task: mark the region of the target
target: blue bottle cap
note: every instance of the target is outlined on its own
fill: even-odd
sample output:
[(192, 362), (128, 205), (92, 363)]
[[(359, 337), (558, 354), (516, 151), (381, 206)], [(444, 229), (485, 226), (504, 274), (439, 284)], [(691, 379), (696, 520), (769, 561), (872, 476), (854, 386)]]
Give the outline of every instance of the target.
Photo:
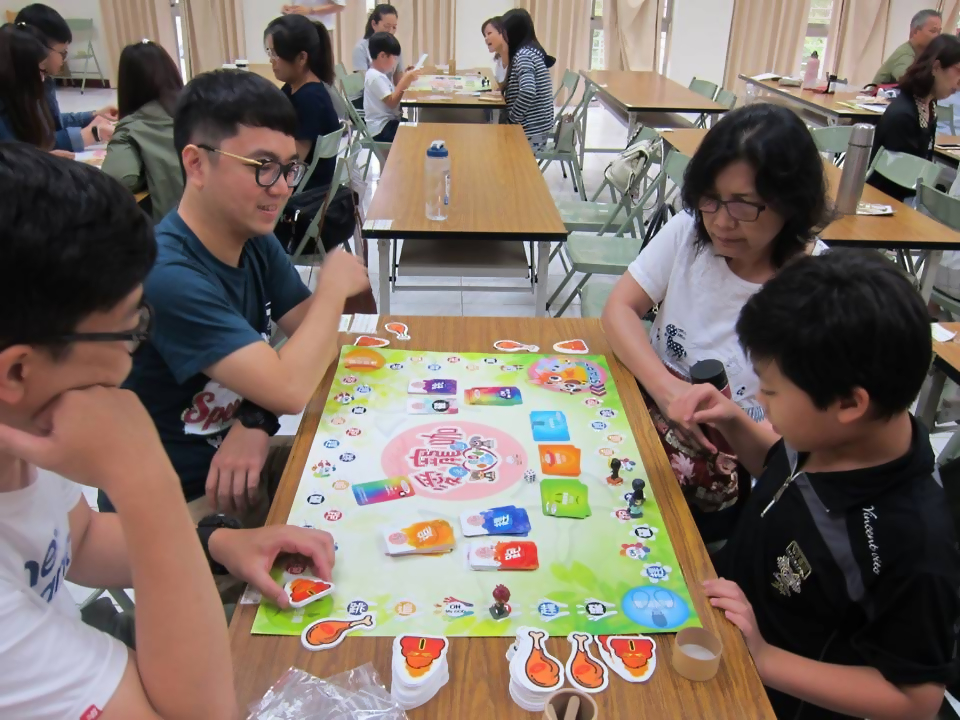
[(444, 158), (450, 156), (443, 140), (434, 140), (431, 144), (427, 151), (427, 156), (429, 157)]

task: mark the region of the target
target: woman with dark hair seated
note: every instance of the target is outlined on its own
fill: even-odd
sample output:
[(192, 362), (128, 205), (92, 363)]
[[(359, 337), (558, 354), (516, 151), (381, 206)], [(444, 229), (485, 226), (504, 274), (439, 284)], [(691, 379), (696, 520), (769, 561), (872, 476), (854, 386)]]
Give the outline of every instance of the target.
[(183, 192), (183, 173), (173, 137), (175, 105), (183, 86), (180, 69), (164, 48), (153, 42), (145, 40), (125, 47), (120, 56), (118, 71), (118, 89), (119, 121), (108, 147), (102, 170), (118, 180), (132, 192), (149, 191), (153, 217), (158, 222), (178, 204)]
[(536, 150), (545, 144), (554, 126), (555, 113), (552, 80), (548, 70), (555, 63), (555, 59), (548, 55), (537, 39), (533, 21), (528, 11), (520, 7), (506, 12), (501, 19), (508, 47), (508, 63), (503, 93), (506, 106), (505, 123), (521, 125), (532, 147)]
[[(936, 109), (937, 101), (950, 97), (960, 86), (960, 40), (951, 35), (940, 35), (932, 41), (908, 69), (899, 82), (899, 95), (894, 98), (878, 122), (875, 134), (872, 155), (876, 155), (881, 146), (889, 151), (909, 154), (928, 160), (932, 159), (937, 130)], [(901, 201), (914, 196), (916, 191), (906, 189), (874, 172), (866, 181), (889, 195)]]
[[(650, 242), (615, 285), (602, 315), (603, 328), (617, 357), (632, 371), (644, 392), (654, 422), (705, 542), (725, 541), (751, 485), (749, 476), (733, 457), (709, 456), (681, 426), (683, 418), (673, 416), (671, 402), (690, 388), (692, 367), (702, 359), (721, 362), (732, 398), (759, 423), (764, 415), (758, 399), (759, 381), (738, 342), (734, 326), (745, 302), (787, 262), (808, 250), (832, 215), (822, 161), (810, 132), (794, 112), (781, 106), (759, 103), (731, 111), (708, 132), (686, 170), (682, 192), (683, 208)], [(641, 319), (658, 305), (656, 318), (649, 332)]]

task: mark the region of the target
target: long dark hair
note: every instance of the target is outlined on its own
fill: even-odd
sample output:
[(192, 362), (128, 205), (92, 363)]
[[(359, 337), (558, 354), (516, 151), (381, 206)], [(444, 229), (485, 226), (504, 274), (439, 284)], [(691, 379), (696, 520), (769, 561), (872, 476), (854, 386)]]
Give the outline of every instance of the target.
[(48, 49), (44, 42), (42, 32), (21, 22), (19, 25), (7, 24), (0, 28), (0, 99), (4, 104), (10, 125), (16, 138), (44, 150), (51, 150), (54, 145), (54, 123), (51, 110), (46, 100), (43, 77), (40, 66), (48, 54)]
[(374, 34), (373, 23), (375, 22), (380, 23), (385, 15), (393, 15), (399, 17), (397, 9), (391, 4), (384, 3), (376, 5), (368, 17), (364, 32), (364, 39), (368, 39)]
[(334, 60), (332, 44), (326, 27), (320, 22), (315, 23), (300, 15), (292, 14), (277, 18), (269, 23), (263, 37), (272, 36), (274, 51), (278, 57), (287, 62), (294, 63), (301, 52), (307, 55), (307, 65), (311, 72), (323, 82), (331, 85), (334, 81)]
[(533, 20), (528, 11), (522, 8), (516, 8), (508, 11), (501, 16), (502, 30), (508, 45), (509, 64), (505, 86), (510, 84), (512, 78), (514, 64), (513, 60), (518, 51), (527, 47), (535, 49), (542, 57), (546, 67), (551, 68), (557, 60), (548, 54), (537, 39)]
[[(481, 32), (485, 37), (485, 31), (488, 26), (492, 26), (494, 30), (506, 40), (506, 36), (501, 16), (496, 16), (486, 20), (481, 27)], [(496, 57), (500, 59), (502, 64), (505, 58), (500, 58), (500, 54), (497, 52)]]
[(725, 114), (707, 133), (686, 169), (681, 197), (685, 208), (696, 217), (698, 248), (705, 249), (711, 244), (699, 206), (702, 198), (715, 192), (715, 180), (725, 168), (737, 161), (745, 162), (755, 171), (755, 190), (767, 205), (785, 219), (784, 226), (772, 242), (771, 264), (778, 269), (790, 259), (804, 250), (808, 244), (834, 217), (833, 208), (827, 197), (827, 184), (821, 156), (808, 128), (793, 111), (779, 105), (756, 102)]
[(178, 96), (183, 87), (183, 82), (180, 70), (167, 51), (161, 46), (151, 41), (145, 41), (125, 46), (120, 56), (118, 74), (118, 109), (120, 118), (129, 116), (150, 102), (157, 101), (169, 115), (173, 117)]
[(957, 37), (947, 34), (942, 34), (934, 39), (916, 59), (899, 80), (899, 87), (901, 91), (909, 94), (916, 98), (924, 98), (930, 95), (934, 86), (934, 80), (933, 71), (934, 63), (938, 61), (941, 68), (945, 69), (960, 62), (960, 41)]

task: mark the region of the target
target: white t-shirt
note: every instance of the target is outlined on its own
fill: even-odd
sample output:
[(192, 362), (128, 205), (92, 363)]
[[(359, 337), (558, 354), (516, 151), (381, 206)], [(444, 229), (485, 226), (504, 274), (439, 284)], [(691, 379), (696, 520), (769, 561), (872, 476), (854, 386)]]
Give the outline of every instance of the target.
[(80, 486), (53, 475), (36, 472), (29, 487), (0, 494), (0, 717), (21, 720), (86, 720), (97, 717), (116, 691), (128, 662), (127, 648), (117, 640), (84, 624), (64, 580), (72, 557), (68, 514), (82, 499)]
[(496, 57), (494, 61), (493, 70), (495, 79), (498, 83), (502, 84), (506, 78), (506, 69), (499, 57)]
[(730, 270), (724, 258), (715, 255), (711, 246), (697, 250), (695, 218), (682, 211), (672, 218), (630, 265), (629, 272), (654, 302), (661, 304), (650, 332), (650, 341), (661, 361), (678, 376), (689, 381), (691, 367), (700, 360), (715, 359), (724, 363), (733, 399), (756, 420), (764, 418), (757, 397), (759, 382), (737, 339), (735, 325), (744, 304), (762, 286), (742, 279)]
[(376, 136), (383, 130), (390, 120), (402, 117), (400, 107), (390, 108), (383, 102), (384, 98), (389, 96), (395, 91), (395, 86), (391, 78), (371, 66), (366, 72), (364, 87), (364, 101), (365, 121), (371, 135)]
[[(320, 15), (311, 15), (310, 19), (315, 21), (320, 20), (328, 30), (332, 32), (336, 26), (337, 17), (340, 13), (328, 13)], [(314, 7), (334, 5), (346, 7), (346, 0), (306, 0), (304, 4), (310, 7)]]

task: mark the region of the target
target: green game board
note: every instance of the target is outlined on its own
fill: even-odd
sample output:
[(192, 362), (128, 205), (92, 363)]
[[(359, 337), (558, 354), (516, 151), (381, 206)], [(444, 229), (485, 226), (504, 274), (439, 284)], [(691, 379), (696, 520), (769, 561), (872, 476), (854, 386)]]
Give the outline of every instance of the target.
[[(350, 347), (344, 349), (287, 523), (328, 530), (338, 542), (334, 594), (299, 610), (282, 611), (264, 600), (251, 630), (256, 634), (297, 635), (314, 619), (376, 614), (375, 635), (430, 634), (453, 636), (513, 636), (521, 625), (536, 625), (562, 637), (575, 630), (598, 635), (669, 632), (700, 624), (649, 482), (641, 520), (628, 517), (626, 500), (633, 477), (647, 477), (611, 374), (602, 356), (420, 352)], [(513, 504), (527, 509), (539, 555), (539, 570), (524, 572), (473, 571), (466, 561), (466, 546), (473, 540), (462, 537), (460, 513)], [(542, 452), (549, 462), (576, 454), (571, 445), (580, 451), (579, 479), (588, 486), (591, 515), (583, 520), (545, 516), (541, 503), (540, 480), (565, 477), (563, 464), (542, 468)], [(440, 556), (387, 557), (383, 530), (435, 518), (447, 519), (454, 529), (458, 547), (451, 553)], [(437, 399), (440, 395), (407, 394), (413, 381), (456, 380), (456, 414), (411, 414), (409, 404)], [(361, 506), (354, 497), (354, 485), (406, 475), (415, 495)], [(467, 404), (468, 389), (514, 387), (523, 402), (507, 406)], [(493, 587), (501, 582), (511, 590), (509, 618), (495, 622), (488, 611)], [(622, 459), (624, 485), (612, 486), (606, 482), (611, 457)], [(272, 574), (282, 585), (303, 569), (277, 567)], [(480, 394), (486, 402), (504, 402), (495, 391)], [(544, 416), (553, 416), (555, 422), (542, 424)], [(528, 483), (530, 469), (537, 478)]]
[(413, 82), (410, 88), (411, 91), (460, 92), (477, 92), (484, 88), (481, 77), (477, 76), (424, 75)]

